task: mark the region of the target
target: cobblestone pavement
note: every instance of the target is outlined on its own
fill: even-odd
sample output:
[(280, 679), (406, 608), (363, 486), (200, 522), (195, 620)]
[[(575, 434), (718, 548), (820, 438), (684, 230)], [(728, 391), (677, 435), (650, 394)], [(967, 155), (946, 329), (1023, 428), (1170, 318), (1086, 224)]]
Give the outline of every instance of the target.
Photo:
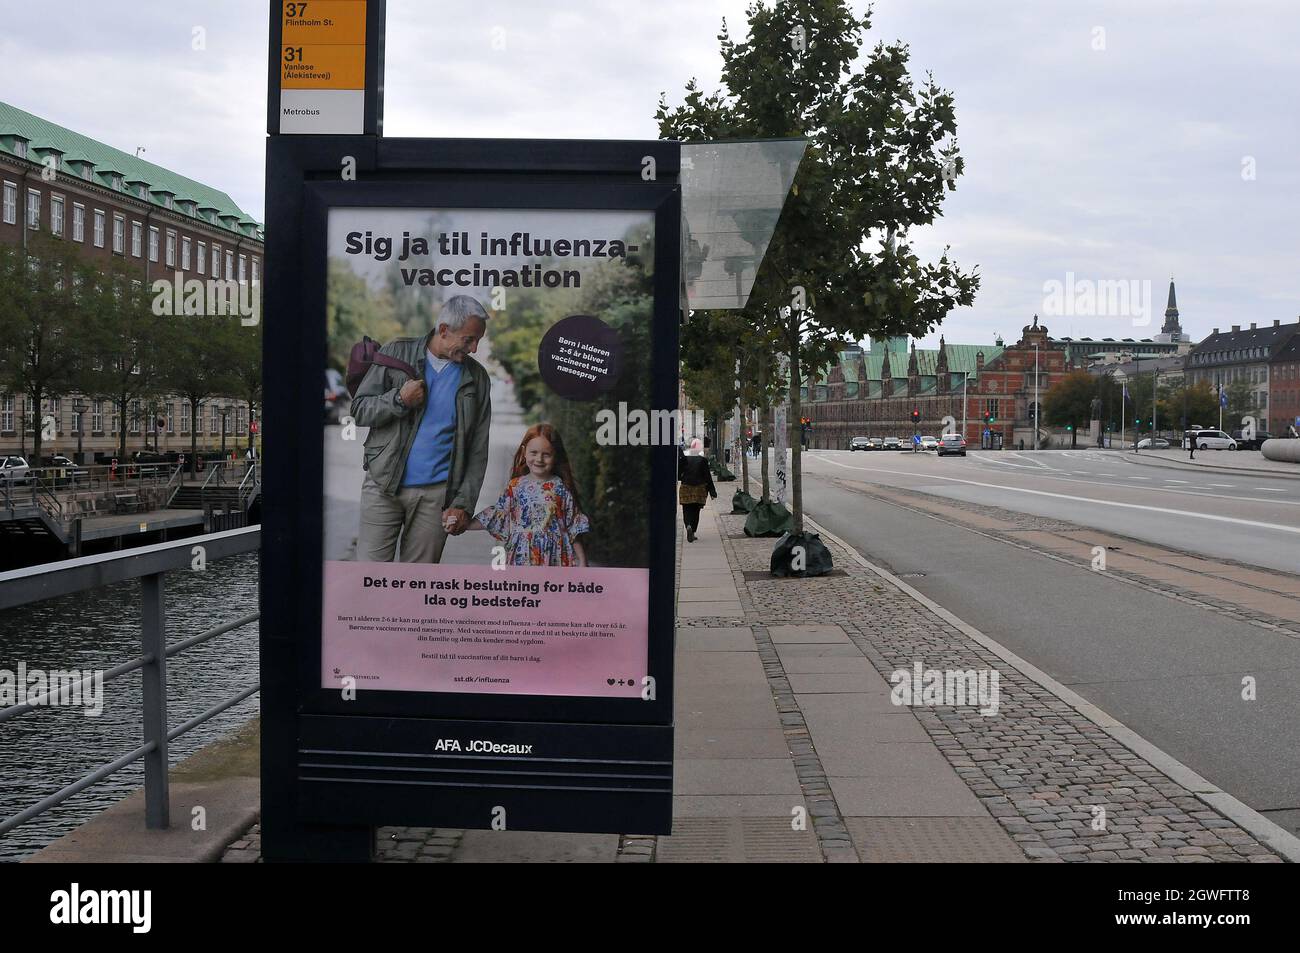
[[(996, 716), (982, 716), (976, 707), (913, 707), (914, 714), (950, 764), (1030, 858), (1056, 862), (1281, 862), (1280, 858), (1249, 834), (1107, 734), (1100, 727), (914, 600), (853, 560), (845, 550), (827, 540), (842, 576), (794, 581), (777, 579), (747, 581), (740, 589), (747, 620), (765, 625), (838, 623), (883, 676), (920, 662), (924, 669), (998, 672), (1001, 699)], [(723, 515), (724, 542), (734, 569), (766, 571), (773, 541), (744, 538), (742, 517)]]

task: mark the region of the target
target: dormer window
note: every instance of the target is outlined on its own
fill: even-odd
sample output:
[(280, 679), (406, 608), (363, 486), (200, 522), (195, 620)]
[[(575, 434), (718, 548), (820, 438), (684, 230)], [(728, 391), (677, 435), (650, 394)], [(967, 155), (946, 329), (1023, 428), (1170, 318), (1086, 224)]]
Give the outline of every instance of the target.
[(27, 141), (21, 138), (15, 138), (13, 151), (19, 158), (27, 158)]

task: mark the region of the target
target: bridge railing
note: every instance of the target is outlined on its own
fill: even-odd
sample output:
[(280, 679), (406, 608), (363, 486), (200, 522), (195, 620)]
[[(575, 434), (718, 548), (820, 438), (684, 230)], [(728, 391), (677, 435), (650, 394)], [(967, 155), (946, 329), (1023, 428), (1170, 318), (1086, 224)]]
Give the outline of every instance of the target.
[[(201, 643), (257, 621), (261, 613), (253, 612), (226, 622), (168, 646), (164, 599), (164, 577), (168, 571), (191, 570), (194, 546), (203, 546), (206, 561), (257, 551), (260, 546), (260, 527), (251, 527), (113, 553), (67, 560), (0, 574), (0, 611), (47, 599), (94, 590), (112, 583), (140, 578), (142, 598), (141, 654), (101, 673), (104, 683), (139, 669), (142, 679), (141, 744), (112, 762), (105, 764), (15, 815), (0, 821), (0, 836), (140, 759), (144, 761), (147, 828), (169, 827), (168, 746), (171, 741), (260, 691), (257, 681), (204, 712), (176, 726), (169, 728), (166, 697), (167, 660)], [(63, 684), (38, 697), (0, 710), (0, 723), (33, 712), (61, 693), (78, 692), (96, 676), (88, 675), (75, 686)]]

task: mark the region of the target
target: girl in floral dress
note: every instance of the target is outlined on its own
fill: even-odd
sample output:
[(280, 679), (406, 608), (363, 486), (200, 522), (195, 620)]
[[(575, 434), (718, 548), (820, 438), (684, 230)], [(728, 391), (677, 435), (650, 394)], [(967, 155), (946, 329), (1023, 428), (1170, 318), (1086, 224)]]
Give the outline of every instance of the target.
[(571, 468), (558, 431), (552, 425), (543, 423), (528, 428), (514, 457), (510, 482), (496, 503), (477, 514), (469, 528), (486, 530), (505, 545), (507, 564), (519, 566), (586, 566), (585, 552), (577, 537), (589, 531), (589, 520), (579, 509)]

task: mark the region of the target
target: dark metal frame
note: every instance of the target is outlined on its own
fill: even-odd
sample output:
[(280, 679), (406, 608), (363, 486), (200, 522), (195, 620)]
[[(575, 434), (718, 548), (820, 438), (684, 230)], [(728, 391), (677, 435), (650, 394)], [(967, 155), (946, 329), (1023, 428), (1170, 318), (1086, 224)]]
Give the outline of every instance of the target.
[[(656, 680), (655, 700), (361, 691), (353, 702), (320, 685), (324, 429), (319, 420), (319, 375), (325, 354), (326, 226), (330, 207), (642, 209), (655, 213), (655, 302), (650, 409), (676, 409), (680, 266), (679, 143), (657, 141), (449, 140), (289, 135), (268, 140), (266, 257), (264, 362), (268, 370), (263, 418), (278, 438), (264, 453), (263, 491), (268, 502), (264, 518), (262, 682), (263, 686), (263, 846), (267, 859), (359, 859), (369, 852), (369, 824), (402, 823), (483, 828), (492, 821), (486, 805), (508, 804), (511, 829), (667, 832), (671, 819), (676, 446), (650, 448), (650, 673)], [(433, 755), (434, 738), (458, 736), (534, 743), (535, 758)], [(658, 180), (642, 180), (644, 157), (654, 157)], [(356, 181), (341, 180), (345, 156), (355, 163)]]

